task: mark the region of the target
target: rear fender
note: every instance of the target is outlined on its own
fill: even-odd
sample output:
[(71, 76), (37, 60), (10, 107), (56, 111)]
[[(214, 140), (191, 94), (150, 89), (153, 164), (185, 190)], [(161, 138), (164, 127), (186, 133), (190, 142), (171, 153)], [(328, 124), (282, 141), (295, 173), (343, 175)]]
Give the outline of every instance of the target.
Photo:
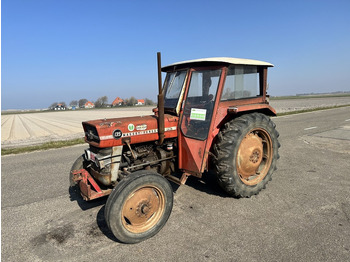
[(218, 112), (217, 113), (217, 117), (215, 120), (215, 128), (212, 135), (215, 137), (218, 133), (221, 127), (227, 122), (231, 120), (244, 114), (248, 114), (250, 113), (257, 112), (262, 113), (268, 116), (275, 116), (277, 115), (275, 109), (273, 108), (268, 104), (252, 104), (250, 105), (241, 105), (237, 106), (223, 107), (219, 108)]
[(208, 144), (206, 148), (208, 149), (207, 156), (211, 156), (212, 146), (222, 126), (229, 121), (241, 115), (255, 112), (259, 112), (269, 116), (276, 116), (276, 112), (274, 108), (272, 108), (269, 104), (263, 103), (258, 103), (256, 104), (239, 105), (235, 106), (219, 105), (215, 119), (215, 123), (214, 128), (211, 133), (208, 137)]
[(233, 106), (228, 108), (227, 111), (228, 115), (234, 114), (233, 115), (237, 114), (248, 113), (259, 112), (269, 116), (275, 116), (277, 115), (275, 109), (270, 106), (271, 105), (265, 104), (251, 104), (253, 105), (249, 105)]

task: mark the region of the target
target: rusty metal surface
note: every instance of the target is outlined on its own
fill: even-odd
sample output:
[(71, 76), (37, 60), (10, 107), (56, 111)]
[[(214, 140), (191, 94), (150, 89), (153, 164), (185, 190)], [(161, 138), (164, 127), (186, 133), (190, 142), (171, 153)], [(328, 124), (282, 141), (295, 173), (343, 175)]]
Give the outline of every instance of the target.
[(264, 110), (268, 115), (275, 116), (276, 114), (276, 113), (275, 109), (270, 106), (269, 104), (263, 103), (261, 104), (255, 104), (243, 105), (239, 105), (231, 106), (227, 109), (228, 113), (237, 113), (253, 111)]
[(122, 223), (126, 229), (133, 233), (140, 233), (145, 232), (153, 227), (157, 224), (161, 217), (164, 211), (165, 205), (165, 197), (163, 193), (160, 189), (153, 185), (145, 185), (129, 193), (127, 200), (123, 203), (122, 214)]
[(109, 195), (111, 193), (112, 189), (110, 189), (102, 190), (95, 180), (94, 179), (85, 168), (80, 170), (77, 170), (73, 172), (73, 180), (77, 182), (80, 190), (81, 195), (86, 201)]
[(158, 134), (159, 138), (158, 143), (161, 146), (164, 140), (164, 134), (165, 130), (164, 125), (164, 96), (162, 88), (162, 82), (161, 63), (161, 54), (159, 51), (157, 54), (158, 83)]
[[(83, 126), (86, 133), (87, 131), (87, 126), (91, 126), (96, 128), (100, 141), (99, 143), (97, 142), (88, 141), (86, 136), (85, 139), (86, 141), (94, 146), (101, 147), (101, 148), (106, 147), (120, 146), (123, 145), (122, 138), (130, 138), (130, 144), (145, 142), (150, 141), (154, 141), (158, 140), (158, 130), (157, 117), (153, 115), (154, 116), (147, 116), (131, 117), (107, 119), (94, 120), (90, 121), (83, 122)], [(177, 137), (177, 117), (171, 115), (165, 114), (165, 132), (164, 137), (168, 138)], [(113, 136), (113, 134), (116, 130), (120, 130), (120, 137)]]
[[(226, 67), (209, 67), (207, 68), (201, 68), (201, 70), (218, 69), (222, 70), (221, 76), (218, 84), (218, 88), (216, 98), (214, 105), (212, 117), (209, 129), (209, 133), (206, 140), (199, 140), (184, 136), (183, 129), (179, 130), (179, 168), (189, 173), (196, 173), (199, 177), (207, 165), (207, 154), (204, 153), (210, 150), (209, 149), (214, 138), (211, 134), (214, 126), (215, 125), (216, 113), (219, 103), (223, 87), (224, 81), (224, 77), (226, 73)], [(184, 98), (186, 101), (191, 77), (189, 74), (188, 79), (186, 86), (186, 92)], [(180, 118), (184, 118), (184, 112), (181, 112)], [(189, 72), (191, 73), (196, 69), (194, 69)]]
[(258, 128), (250, 131), (242, 140), (237, 153), (236, 164), (238, 173), (242, 182), (248, 185), (255, 185), (259, 183), (267, 174), (271, 164), (273, 152), (271, 139), (267, 131)]
[(189, 176), (191, 176), (191, 174), (184, 172), (183, 172), (181, 176), (181, 178), (179, 178), (173, 175), (169, 174), (168, 173), (165, 177), (169, 180), (179, 185), (184, 185), (186, 182)]
[(109, 174), (110, 175), (104, 174), (102, 174), (98, 172), (92, 168), (90, 166), (89, 170), (93, 178), (97, 180), (97, 181), (103, 185), (107, 186), (111, 185), (111, 175)]
[(251, 132), (244, 137), (239, 147), (237, 155), (237, 170), (241, 177), (246, 180), (251, 176), (256, 174), (258, 168), (262, 160), (263, 152), (263, 146), (261, 138), (255, 134)]

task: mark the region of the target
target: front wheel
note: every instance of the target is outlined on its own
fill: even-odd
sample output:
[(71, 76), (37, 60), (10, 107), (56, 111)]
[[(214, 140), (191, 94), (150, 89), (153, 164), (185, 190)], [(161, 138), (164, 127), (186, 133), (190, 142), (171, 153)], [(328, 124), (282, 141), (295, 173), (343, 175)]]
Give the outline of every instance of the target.
[(73, 181), (73, 171), (79, 170), (84, 168), (84, 155), (81, 155), (81, 156), (77, 158), (75, 162), (73, 164), (70, 171), (69, 178), (70, 187), (76, 187), (77, 183), (78, 182)]
[(269, 117), (260, 113), (254, 113), (241, 116), (226, 123), (218, 135), (215, 143), (213, 149), (215, 157), (214, 164), (215, 170), (221, 187), (229, 194), (236, 197), (249, 197), (259, 193), (267, 184), (276, 168), (276, 162), (279, 157), (278, 152), (280, 145), (278, 141), (278, 133), (275, 128), (275, 124), (271, 121)]
[(150, 171), (142, 170), (133, 173), (124, 179), (114, 188), (107, 201), (105, 208), (105, 218), (108, 226), (116, 238), (122, 242), (127, 243), (136, 243), (142, 241), (151, 237), (158, 233), (167, 221), (171, 213), (173, 204), (173, 194), (171, 185), (166, 179), (157, 173)]

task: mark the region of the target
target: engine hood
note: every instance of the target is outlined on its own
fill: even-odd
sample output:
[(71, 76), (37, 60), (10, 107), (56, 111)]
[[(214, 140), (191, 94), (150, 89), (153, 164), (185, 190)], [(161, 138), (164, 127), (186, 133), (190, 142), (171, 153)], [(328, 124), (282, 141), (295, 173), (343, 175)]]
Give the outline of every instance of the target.
[[(158, 140), (158, 129), (157, 116), (151, 115), (149, 116), (143, 116), (119, 118), (103, 119), (88, 121), (82, 123), (85, 133), (85, 141), (90, 144), (97, 147), (110, 147), (123, 145), (123, 141), (128, 140), (130, 144), (154, 141)], [(178, 117), (166, 114), (165, 115), (165, 138), (170, 138), (177, 137), (177, 133)]]

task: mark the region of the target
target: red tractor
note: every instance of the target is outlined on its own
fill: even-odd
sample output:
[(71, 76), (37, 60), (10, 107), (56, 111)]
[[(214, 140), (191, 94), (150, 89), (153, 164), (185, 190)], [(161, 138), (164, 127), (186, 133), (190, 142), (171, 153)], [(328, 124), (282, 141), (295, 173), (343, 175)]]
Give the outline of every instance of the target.
[[(276, 168), (279, 144), (277, 131), (269, 116), (275, 116), (276, 112), (270, 105), (266, 94), (267, 80), (267, 69), (273, 64), (256, 60), (229, 58), (213, 58), (193, 60), (176, 63), (160, 68), (160, 53), (158, 53), (158, 80), (159, 84), (158, 107), (153, 110), (155, 115), (94, 120), (82, 123), (85, 133), (85, 140), (90, 146), (73, 164), (70, 176), (71, 187), (77, 187), (85, 200), (90, 200), (109, 195), (105, 208), (105, 219), (110, 229), (117, 239), (125, 243), (136, 243), (153, 236), (163, 227), (170, 215), (173, 203), (173, 191), (168, 179), (180, 185), (184, 184), (189, 176), (201, 177), (204, 171), (213, 170), (221, 187), (230, 195), (236, 197), (249, 197), (258, 193), (266, 186)], [(162, 87), (161, 71), (166, 72), (166, 78)]]

